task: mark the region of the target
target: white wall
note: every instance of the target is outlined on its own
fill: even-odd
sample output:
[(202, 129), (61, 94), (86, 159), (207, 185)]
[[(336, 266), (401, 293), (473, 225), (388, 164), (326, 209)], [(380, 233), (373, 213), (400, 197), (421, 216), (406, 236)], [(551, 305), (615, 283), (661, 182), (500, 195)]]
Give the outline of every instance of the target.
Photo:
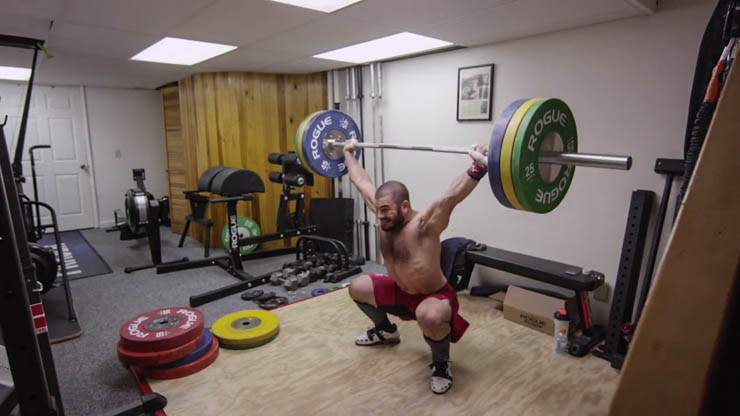
[[(442, 237), (463, 236), (500, 248), (576, 265), (603, 272), (610, 288), (615, 282), (631, 193), (638, 188), (656, 192), (655, 215), (663, 188), (664, 176), (653, 173), (655, 158), (682, 158), (688, 103), (699, 44), (715, 3), (711, 1), (695, 4), (666, 0), (657, 14), (484, 46), (392, 62), (383, 64), (383, 100), (377, 107), (375, 120), (369, 119), (370, 103), (365, 104), (366, 137), (371, 139), (371, 126), (388, 142), (458, 146), (489, 141), (493, 122), (456, 122), (456, 85), (458, 67), (495, 63), (494, 118), (512, 101), (526, 97), (559, 97), (569, 104), (577, 120), (580, 152), (632, 155), (634, 165), (630, 171), (578, 168), (567, 197), (554, 212), (544, 215), (511, 210), (497, 203), (486, 180), (454, 211), (450, 226)], [(443, 192), (447, 185), (471, 164), (467, 156), (422, 152), (385, 151), (385, 178), (404, 181), (410, 188), (413, 208), (422, 209)], [(477, 268), (484, 279), (534, 285), (534, 281), (515, 277), (491, 269)], [(593, 302), (596, 321), (605, 324), (609, 311), (609, 303)], [(675, 200), (672, 196), (666, 222), (670, 224)], [(365, 68), (365, 87), (370, 86)], [(646, 242), (646, 260), (651, 234)]]
[(114, 220), (113, 209), (123, 209), (124, 195), (127, 190), (135, 187), (132, 175), (132, 168), (144, 168), (146, 172), (145, 184), (148, 191), (158, 198), (168, 194), (163, 117), (159, 91), (108, 88), (84, 87), (92, 152), (92, 159), (98, 203), (98, 209), (101, 228), (113, 225)]

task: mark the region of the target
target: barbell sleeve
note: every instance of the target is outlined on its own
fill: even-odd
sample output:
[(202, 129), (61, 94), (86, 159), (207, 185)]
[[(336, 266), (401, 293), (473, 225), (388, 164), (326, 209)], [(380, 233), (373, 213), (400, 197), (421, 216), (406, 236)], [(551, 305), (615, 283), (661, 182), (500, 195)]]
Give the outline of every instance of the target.
[[(631, 156), (612, 155), (577, 153), (565, 152), (541, 151), (539, 155), (539, 162), (552, 164), (571, 165), (585, 167), (603, 168), (621, 170), (629, 170), (632, 164), (632, 160)], [(472, 150), (474, 146), (468, 148), (460, 147), (431, 146), (417, 145), (407, 145), (388, 143), (358, 142), (355, 147), (424, 151), (447, 153), (467, 154)], [(343, 142), (337, 142), (328, 138), (327, 143), (333, 147), (343, 147)]]
[(622, 170), (630, 170), (632, 163), (632, 158), (630, 156), (595, 154), (561, 152), (543, 151), (539, 153), (539, 163), (546, 163), (587, 167), (604, 168)]

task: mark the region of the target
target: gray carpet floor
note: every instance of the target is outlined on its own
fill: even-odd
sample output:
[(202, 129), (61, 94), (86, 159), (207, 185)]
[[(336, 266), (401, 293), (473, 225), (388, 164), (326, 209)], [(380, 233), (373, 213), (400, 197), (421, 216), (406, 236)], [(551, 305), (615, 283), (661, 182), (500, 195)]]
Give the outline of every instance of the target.
[[(53, 345), (52, 350), (67, 415), (99, 415), (137, 400), (140, 393), (130, 373), (117, 359), (116, 350), (120, 326), (127, 320), (139, 313), (163, 307), (188, 306), (189, 297), (239, 281), (219, 267), (215, 266), (157, 275), (154, 269), (142, 270), (129, 275), (123, 272), (124, 267), (145, 263), (150, 260), (146, 240), (119, 241), (117, 233), (106, 233), (103, 229), (83, 230), (85, 237), (111, 267), (113, 273), (72, 281), (70, 286), (83, 333), (81, 337)], [(162, 253), (164, 262), (186, 256), (192, 260), (202, 258), (204, 248), (196, 241), (189, 238), (183, 248), (177, 248), (178, 236), (166, 228), (162, 228)], [(223, 315), (243, 309), (259, 309), (255, 303), (243, 300), (236, 294), (197, 308), (204, 314), (207, 327)], [(254, 276), (278, 269), (285, 263), (295, 259), (294, 254), (244, 262), (245, 270)], [(296, 291), (287, 293), (283, 288), (266, 284), (259, 288), (271, 290), (294, 301), (309, 297), (312, 288), (325, 287), (329, 284), (318, 281)], [(364, 272), (384, 273), (383, 265), (368, 263), (362, 267)], [(222, 250), (212, 250), (211, 256), (219, 256)], [(350, 282), (350, 277), (342, 282)]]

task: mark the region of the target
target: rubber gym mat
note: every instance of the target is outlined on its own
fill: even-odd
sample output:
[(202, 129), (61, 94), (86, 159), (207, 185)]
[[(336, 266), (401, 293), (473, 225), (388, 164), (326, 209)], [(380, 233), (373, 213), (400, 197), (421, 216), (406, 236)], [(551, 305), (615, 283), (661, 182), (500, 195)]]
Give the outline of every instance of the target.
[[(67, 269), (68, 279), (74, 280), (111, 273), (112, 271), (107, 263), (78, 230), (60, 232), (61, 242)], [(57, 255), (57, 260), (59, 259), (54, 234), (50, 233), (45, 235), (38, 243), (44, 246), (51, 248)], [(61, 270), (58, 273), (57, 283), (61, 283)]]
[(78, 317), (78, 320), (69, 320), (69, 315), (63, 286), (51, 290), (43, 295), (42, 298), (49, 331), (50, 343), (53, 344), (77, 338), (82, 335), (83, 331), (79, 320), (79, 316), (75, 310), (74, 315)]

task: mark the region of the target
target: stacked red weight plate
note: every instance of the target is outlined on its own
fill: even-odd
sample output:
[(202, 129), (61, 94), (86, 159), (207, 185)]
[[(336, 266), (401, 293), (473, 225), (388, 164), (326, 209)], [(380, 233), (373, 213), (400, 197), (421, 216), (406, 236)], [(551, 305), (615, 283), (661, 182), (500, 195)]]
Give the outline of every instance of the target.
[(117, 349), (119, 361), (137, 368), (140, 373), (148, 377), (160, 379), (168, 379), (182, 377), (192, 374), (210, 365), (218, 356), (218, 342), (204, 327), (204, 317), (198, 310), (186, 307), (172, 307), (153, 310), (139, 315), (125, 322), (120, 329), (120, 338)]

